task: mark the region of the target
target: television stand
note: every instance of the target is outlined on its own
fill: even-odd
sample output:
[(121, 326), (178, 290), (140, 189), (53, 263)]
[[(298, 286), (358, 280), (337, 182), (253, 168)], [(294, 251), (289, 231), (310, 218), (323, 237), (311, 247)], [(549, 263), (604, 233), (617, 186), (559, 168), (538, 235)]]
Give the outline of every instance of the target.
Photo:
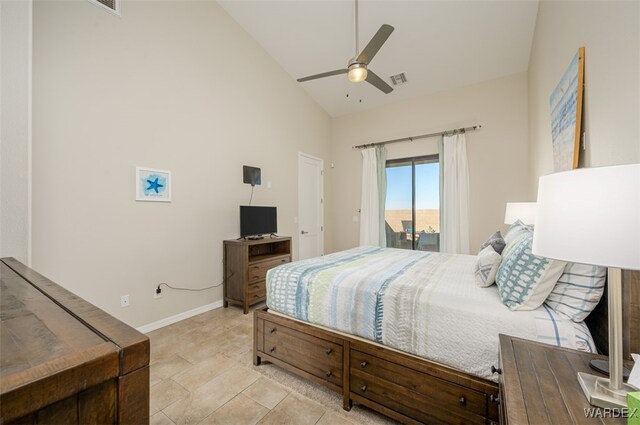
[(223, 241), (224, 285), (224, 300), (223, 304), (225, 308), (230, 304), (242, 306), (244, 314), (247, 314), (250, 306), (266, 301), (266, 274), (269, 269), (291, 261), (291, 237), (276, 237), (272, 238), (229, 240)]
[(245, 238), (248, 240), (260, 240), (264, 239), (264, 236), (260, 235), (257, 235), (253, 236), (249, 236)]

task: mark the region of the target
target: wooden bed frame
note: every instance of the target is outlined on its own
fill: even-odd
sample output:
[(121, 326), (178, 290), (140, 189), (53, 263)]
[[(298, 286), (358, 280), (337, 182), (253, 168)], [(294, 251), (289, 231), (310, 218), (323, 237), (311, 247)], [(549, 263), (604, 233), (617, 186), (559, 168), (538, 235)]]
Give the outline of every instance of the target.
[[(498, 384), (437, 363), (354, 337), (271, 313), (266, 308), (254, 312), (254, 364), (259, 365), (263, 361), (268, 361), (304, 378), (322, 385), (343, 396), (343, 409), (350, 410), (354, 401), (406, 424), (432, 423), (462, 423), (495, 424), (499, 422), (498, 406), (500, 401)], [(624, 271), (623, 276), (624, 358), (630, 358), (630, 352), (640, 352), (640, 272)], [(587, 321), (599, 351), (606, 355), (608, 343), (607, 299), (605, 295)]]

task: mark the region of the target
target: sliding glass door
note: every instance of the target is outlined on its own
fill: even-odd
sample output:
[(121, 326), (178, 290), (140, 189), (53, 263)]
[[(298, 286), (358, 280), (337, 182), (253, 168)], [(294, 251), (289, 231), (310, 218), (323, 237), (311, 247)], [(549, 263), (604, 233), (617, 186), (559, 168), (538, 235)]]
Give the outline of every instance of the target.
[(387, 242), (387, 247), (428, 251), (439, 251), (440, 237), (440, 173), (438, 155), (430, 155), (403, 159), (389, 160), (386, 165), (387, 185), (385, 212), (385, 223)]

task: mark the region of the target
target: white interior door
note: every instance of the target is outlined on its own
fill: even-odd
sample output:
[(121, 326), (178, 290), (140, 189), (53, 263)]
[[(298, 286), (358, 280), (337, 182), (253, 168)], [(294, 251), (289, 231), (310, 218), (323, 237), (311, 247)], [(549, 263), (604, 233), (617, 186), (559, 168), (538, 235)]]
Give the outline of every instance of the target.
[(298, 205), (298, 228), (299, 244), (298, 259), (304, 259), (316, 257), (323, 255), (323, 160), (299, 152), (299, 162)]

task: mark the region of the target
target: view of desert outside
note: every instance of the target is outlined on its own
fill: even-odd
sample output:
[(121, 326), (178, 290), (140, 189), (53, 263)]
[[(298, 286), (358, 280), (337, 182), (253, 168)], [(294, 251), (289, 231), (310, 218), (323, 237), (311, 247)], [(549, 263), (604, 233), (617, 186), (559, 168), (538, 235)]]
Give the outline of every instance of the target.
[(387, 167), (387, 192), (385, 214), (387, 241), (387, 247), (413, 249), (412, 237), (415, 239), (415, 249), (429, 251), (439, 251), (440, 216), (439, 201), (439, 162), (425, 162), (417, 160), (415, 164), (415, 207), (415, 237), (413, 232), (412, 209), (412, 163), (409, 159), (406, 163), (394, 164)]

